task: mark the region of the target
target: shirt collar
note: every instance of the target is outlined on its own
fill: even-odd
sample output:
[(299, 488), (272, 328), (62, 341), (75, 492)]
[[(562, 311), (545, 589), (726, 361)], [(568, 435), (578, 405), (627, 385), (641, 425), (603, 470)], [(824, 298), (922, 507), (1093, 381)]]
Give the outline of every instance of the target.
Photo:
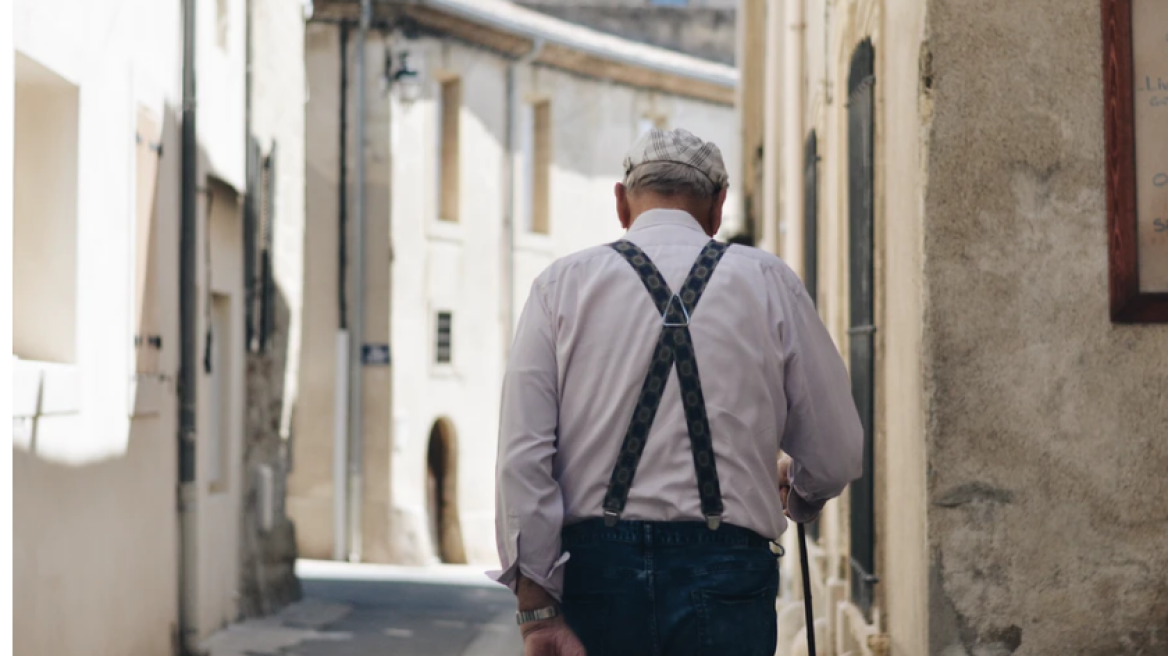
[(634, 221), (628, 232), (633, 233), (657, 226), (667, 225), (688, 228), (705, 234), (704, 229), (692, 215), (683, 210), (658, 208), (648, 210), (640, 214)]

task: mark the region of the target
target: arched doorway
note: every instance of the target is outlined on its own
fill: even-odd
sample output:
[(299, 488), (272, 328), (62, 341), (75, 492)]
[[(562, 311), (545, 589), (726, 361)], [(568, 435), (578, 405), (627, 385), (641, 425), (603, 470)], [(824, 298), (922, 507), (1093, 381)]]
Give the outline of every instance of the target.
[(457, 441), (453, 426), (448, 419), (440, 418), (432, 425), (427, 448), (426, 481), (426, 498), (429, 530), (435, 553), (442, 562), (462, 564), (466, 562), (458, 512), (457, 491)]

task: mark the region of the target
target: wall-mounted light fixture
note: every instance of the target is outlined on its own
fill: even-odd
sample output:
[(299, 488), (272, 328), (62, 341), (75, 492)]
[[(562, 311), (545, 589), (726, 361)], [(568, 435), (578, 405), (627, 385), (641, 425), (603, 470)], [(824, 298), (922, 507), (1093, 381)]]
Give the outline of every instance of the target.
[(384, 87), (389, 90), (396, 86), (399, 92), (401, 101), (407, 104), (414, 102), (420, 97), (422, 84), (418, 71), (412, 68), (409, 63), (410, 52), (403, 51), (397, 54), (396, 63), (392, 53), (386, 53), (383, 81)]

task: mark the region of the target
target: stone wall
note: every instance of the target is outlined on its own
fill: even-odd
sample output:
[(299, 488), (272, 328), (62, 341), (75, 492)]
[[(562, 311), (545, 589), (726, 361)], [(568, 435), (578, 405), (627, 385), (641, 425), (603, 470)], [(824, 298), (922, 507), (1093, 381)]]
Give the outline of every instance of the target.
[(1074, 654), (1089, 656), (1168, 654), (1168, 394), (1168, 326), (1118, 325), (1109, 322), (1102, 62), (1100, 3), (1095, 0), (930, 0), (921, 89), (934, 108), (925, 146), (925, 384), (927, 411), (930, 583), (930, 654)]

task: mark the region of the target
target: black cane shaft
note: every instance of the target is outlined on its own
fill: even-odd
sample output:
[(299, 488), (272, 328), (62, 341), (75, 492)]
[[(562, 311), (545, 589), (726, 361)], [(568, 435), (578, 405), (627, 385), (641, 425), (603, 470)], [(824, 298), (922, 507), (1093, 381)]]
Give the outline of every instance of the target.
[(808, 553), (805, 528), (800, 522), (797, 527), (800, 550), (800, 561), (802, 576), (805, 612), (806, 632), (809, 656), (816, 656), (813, 606)]

